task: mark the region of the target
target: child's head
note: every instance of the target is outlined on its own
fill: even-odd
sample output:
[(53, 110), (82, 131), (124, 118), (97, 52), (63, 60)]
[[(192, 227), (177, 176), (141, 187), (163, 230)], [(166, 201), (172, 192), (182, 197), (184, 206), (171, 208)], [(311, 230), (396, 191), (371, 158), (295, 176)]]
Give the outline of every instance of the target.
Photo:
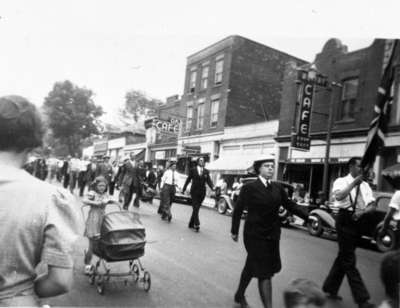
[(397, 251), (390, 252), (385, 255), (381, 263), (380, 274), (385, 290), (387, 296), (391, 299), (398, 302), (399, 298), (400, 268), (400, 250), (395, 250)]
[(310, 308), (323, 307), (325, 303), (325, 296), (321, 289), (313, 282), (307, 279), (300, 278), (292, 281), (285, 289), (283, 294), (285, 306), (287, 308)]
[(105, 192), (106, 192), (108, 184), (106, 179), (102, 176), (99, 176), (95, 178), (95, 186), (94, 184), (95, 190), (96, 192), (102, 194)]

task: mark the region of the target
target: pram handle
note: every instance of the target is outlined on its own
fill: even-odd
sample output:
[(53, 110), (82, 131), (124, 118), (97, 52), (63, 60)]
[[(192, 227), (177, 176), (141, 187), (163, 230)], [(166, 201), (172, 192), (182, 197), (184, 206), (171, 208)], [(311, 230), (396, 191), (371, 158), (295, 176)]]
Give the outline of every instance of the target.
[[(110, 200), (106, 205), (106, 207), (110, 206), (111, 205), (117, 206), (119, 210), (119, 211), (123, 211), (122, 210), (121, 206), (119, 202), (114, 200)], [(87, 204), (83, 204), (81, 207), (82, 216), (84, 217), (84, 213), (83, 208), (86, 207), (91, 207), (91, 205)]]

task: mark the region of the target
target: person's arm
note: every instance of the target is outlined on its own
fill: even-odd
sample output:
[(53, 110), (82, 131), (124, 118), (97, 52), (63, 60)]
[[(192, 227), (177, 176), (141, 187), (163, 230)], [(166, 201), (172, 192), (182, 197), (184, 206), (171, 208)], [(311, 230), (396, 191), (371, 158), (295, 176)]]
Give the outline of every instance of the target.
[(213, 184), (209, 173), (207, 169), (207, 174), (206, 181), (211, 190), (214, 190), (215, 189)]
[(284, 188), (282, 187), (281, 186), (281, 190), (282, 206), (285, 208), (295, 215), (305, 220), (308, 220), (308, 216), (309, 216), (308, 212), (305, 208), (305, 207), (299, 205), (295, 202), (293, 200), (289, 199), (287, 194)]
[(64, 268), (52, 266), (48, 265), (48, 273), (37, 278), (34, 283), (34, 288), (35, 292), (40, 298), (51, 297), (66, 293), (71, 289), (73, 278), (73, 268)]
[(353, 188), (362, 183), (363, 179), (363, 175), (359, 175), (349, 184), (344, 186), (343, 189), (336, 190), (334, 191), (334, 195), (336, 200), (340, 201), (347, 197), (349, 195)]
[(191, 170), (190, 169), (189, 174), (185, 182), (183, 187), (182, 191), (183, 195), (188, 185), (192, 180), (193, 176), (193, 171)]
[(238, 199), (233, 211), (232, 218), (231, 234), (232, 238), (234, 241), (238, 241), (238, 236), (240, 225), (241, 218), (244, 208), (247, 203), (248, 193), (249, 195), (249, 190), (248, 186), (243, 186), (243, 187), (240, 192)]

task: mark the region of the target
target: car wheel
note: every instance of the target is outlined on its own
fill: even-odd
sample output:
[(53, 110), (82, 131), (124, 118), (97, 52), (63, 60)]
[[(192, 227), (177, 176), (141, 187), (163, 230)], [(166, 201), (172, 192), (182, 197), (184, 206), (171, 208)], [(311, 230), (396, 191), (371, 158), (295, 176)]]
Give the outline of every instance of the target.
[(224, 198), (220, 198), (218, 201), (217, 205), (217, 209), (220, 214), (225, 214), (227, 210), (228, 206), (226, 200)]
[(307, 227), (310, 234), (318, 237), (322, 235), (323, 231), (322, 223), (321, 218), (317, 215), (310, 215), (310, 216), (307, 223)]
[(386, 252), (394, 249), (396, 245), (396, 234), (393, 230), (389, 229), (388, 229), (386, 233), (382, 236), (381, 237), (377, 231), (376, 234), (375, 239), (378, 250), (382, 252)]

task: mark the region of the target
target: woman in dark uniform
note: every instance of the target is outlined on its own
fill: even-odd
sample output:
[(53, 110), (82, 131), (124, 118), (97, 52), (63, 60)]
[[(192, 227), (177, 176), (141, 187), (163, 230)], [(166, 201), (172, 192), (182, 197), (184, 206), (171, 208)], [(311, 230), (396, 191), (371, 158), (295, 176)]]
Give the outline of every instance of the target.
[(264, 307), (272, 308), (272, 288), (271, 279), (273, 275), (281, 270), (281, 262), (279, 245), (281, 229), (280, 231), (279, 207), (281, 205), (302, 218), (307, 219), (308, 214), (305, 210), (289, 199), (285, 190), (280, 184), (271, 181), (274, 171), (274, 160), (260, 160), (254, 162), (253, 167), (258, 176), (257, 180), (243, 186), (240, 192), (237, 204), (233, 213), (231, 234), (234, 241), (238, 241), (238, 233), (243, 210), (247, 208), (248, 212), (244, 228), (244, 242), (246, 250), (248, 254), (241, 276), (239, 286), (234, 298), (235, 302), (244, 307), (248, 306), (245, 296), (245, 290), (253, 277), (258, 278), (258, 285), (260, 294)]

